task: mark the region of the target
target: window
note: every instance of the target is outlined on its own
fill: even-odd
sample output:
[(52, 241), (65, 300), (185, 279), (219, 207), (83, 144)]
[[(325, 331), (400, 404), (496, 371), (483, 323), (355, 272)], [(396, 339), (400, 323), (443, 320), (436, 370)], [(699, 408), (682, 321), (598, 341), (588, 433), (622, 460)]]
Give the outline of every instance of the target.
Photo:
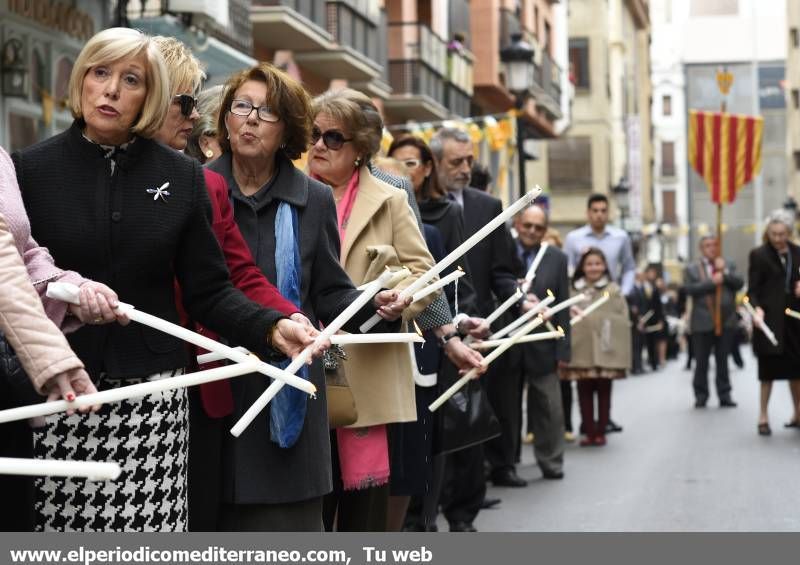
[(737, 15), (739, 11), (738, 8), (738, 0), (692, 0), (691, 5), (691, 10), (690, 15), (694, 17), (701, 16), (712, 16)]
[(662, 100), (662, 116), (671, 116), (672, 114), (671, 99), (671, 95), (663, 95)]
[(800, 90), (796, 89), (792, 89), (791, 92), (793, 107), (796, 109), (800, 108)]
[(675, 190), (666, 190), (662, 192), (662, 221), (666, 223), (677, 223), (676, 205)]
[(790, 43), (792, 47), (796, 48), (800, 47), (800, 34), (797, 28), (790, 28)]
[(795, 169), (800, 172), (800, 151), (794, 151), (793, 154)]
[(662, 141), (661, 146), (661, 175), (664, 177), (671, 177), (675, 176), (675, 146), (674, 142), (670, 142)]
[(575, 38), (569, 40), (569, 56), (570, 78), (576, 88), (583, 88), (588, 89), (590, 85), (589, 62), (589, 46), (587, 38)]
[(552, 191), (565, 190), (574, 191), (578, 190), (589, 192), (592, 188), (591, 137), (573, 137), (550, 140), (548, 144), (548, 154), (549, 183)]

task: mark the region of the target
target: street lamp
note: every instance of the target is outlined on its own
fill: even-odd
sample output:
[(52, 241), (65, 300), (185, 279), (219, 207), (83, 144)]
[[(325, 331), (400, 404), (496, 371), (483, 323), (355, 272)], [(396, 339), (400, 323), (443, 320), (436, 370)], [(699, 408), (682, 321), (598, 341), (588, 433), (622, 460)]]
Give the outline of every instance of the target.
[(620, 212), (620, 224), (622, 229), (625, 229), (625, 220), (629, 206), (629, 199), (628, 197), (631, 187), (630, 183), (625, 175), (623, 175), (615, 186), (612, 187), (612, 191), (615, 197), (616, 202)]
[[(528, 42), (524, 40), (522, 33), (513, 33), (511, 37), (511, 42), (500, 51), (500, 58), (504, 65), (505, 85), (515, 96), (515, 106), (518, 111), (522, 109), (533, 82), (535, 71), (535, 67), (533, 59), (535, 54), (534, 50)], [(520, 195), (526, 191), (526, 182), (524, 142), (525, 138), (520, 111), (516, 117), (517, 151), (519, 167), (519, 177)]]

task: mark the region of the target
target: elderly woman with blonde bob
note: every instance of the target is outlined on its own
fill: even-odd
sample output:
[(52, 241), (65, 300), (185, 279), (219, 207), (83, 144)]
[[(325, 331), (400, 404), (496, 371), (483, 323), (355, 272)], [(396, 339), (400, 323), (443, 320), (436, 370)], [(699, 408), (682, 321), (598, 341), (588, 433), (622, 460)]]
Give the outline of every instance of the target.
[[(278, 355), (273, 346), (294, 335), (282, 353), (292, 354), (314, 340), (305, 330), (276, 311), (263, 309), (234, 289), (206, 213), (210, 208), (200, 164), (154, 141), (172, 101), (163, 59), (151, 38), (133, 29), (115, 28), (102, 31), (89, 40), (77, 58), (70, 79), (70, 105), (75, 121), (66, 132), (12, 155), (34, 237), (51, 252), (57, 265), (114, 287), (124, 299), (144, 311), (174, 322), (179, 322), (173, 281), (180, 282), (183, 304), (190, 317), (231, 340), (267, 357)], [(58, 459), (117, 461), (122, 467), (122, 476), (111, 484), (45, 477), (37, 483), (37, 529), (75, 531), (169, 531), (186, 529), (187, 396), (184, 389), (104, 406), (97, 414), (48, 417), (45, 427), (34, 437), (37, 456)], [(183, 341), (137, 324), (88, 325), (69, 335), (70, 344), (102, 390), (181, 374), (189, 362)], [(112, 304), (100, 303), (97, 312), (98, 323), (115, 316)]]
[[(278, 288), (282, 294), (309, 315), (313, 323), (329, 323), (359, 295), (338, 260), (339, 250), (335, 204), (329, 188), (298, 170), (292, 163), (307, 147), (312, 132), (311, 101), (301, 84), (276, 67), (263, 63), (235, 75), (227, 81), (218, 121), (218, 137), (224, 153), (208, 167), (224, 177), (230, 189), (235, 218), (260, 269)], [(221, 528), (236, 531), (305, 531), (322, 529), (322, 498), (332, 487), (324, 373), (320, 362), (310, 365), (306, 374), (321, 392), (316, 402), (296, 395), (287, 386), (272, 400), (262, 419), (250, 426), (238, 439), (225, 435)], [(233, 382), (234, 418), (238, 419), (270, 384), (260, 375), (242, 377)], [(357, 332), (359, 325), (373, 314), (375, 308), (382, 308), (387, 321), (399, 317), (403, 304), (395, 304), (396, 292), (383, 291), (344, 327), (346, 331)]]
[[(368, 165), (379, 149), (383, 126), (381, 117), (371, 100), (361, 92), (346, 89), (322, 95), (314, 100), (312, 143), (308, 161), (311, 175), (330, 186), (336, 203), (339, 234), (342, 242), (340, 262), (356, 285), (371, 280), (387, 267), (405, 266), (413, 273), (401, 283), (401, 288), (406, 287), (433, 265), (433, 261), (403, 192), (377, 179), (370, 173)], [(340, 531), (382, 531), (386, 528), (389, 470), (386, 424), (416, 420), (415, 394), (411, 358), (407, 347), (399, 344), (384, 344), (377, 346), (355, 346), (349, 349), (344, 368), (357, 406), (358, 420), (351, 427), (338, 429), (333, 437), (336, 447), (334, 493), (326, 499), (325, 516), (327, 529), (335, 527)], [(421, 312), (434, 297), (414, 303), (403, 312), (404, 320), (411, 320)]]

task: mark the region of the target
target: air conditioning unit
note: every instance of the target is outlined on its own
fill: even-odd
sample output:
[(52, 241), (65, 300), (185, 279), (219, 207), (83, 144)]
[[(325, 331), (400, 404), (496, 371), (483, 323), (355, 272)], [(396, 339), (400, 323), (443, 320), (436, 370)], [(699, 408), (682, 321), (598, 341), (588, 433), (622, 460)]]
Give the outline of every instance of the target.
[(229, 23), (229, 4), (228, 0), (169, 0), (168, 5), (169, 12), (190, 13), (204, 16), (216, 22), (223, 27), (227, 27)]

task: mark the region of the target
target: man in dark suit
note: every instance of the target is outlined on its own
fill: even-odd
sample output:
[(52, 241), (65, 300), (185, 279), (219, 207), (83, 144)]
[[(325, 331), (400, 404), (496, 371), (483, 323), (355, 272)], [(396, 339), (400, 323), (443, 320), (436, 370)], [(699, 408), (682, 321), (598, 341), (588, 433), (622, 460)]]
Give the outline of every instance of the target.
[[(716, 374), (716, 389), (721, 407), (735, 407), (736, 403), (731, 399), (731, 387), (728, 371), (728, 358), (737, 322), (735, 307), (735, 294), (743, 285), (743, 279), (736, 274), (736, 266), (731, 262), (726, 262), (719, 254), (718, 240), (710, 235), (700, 239), (701, 259), (688, 265), (684, 272), (684, 287), (687, 295), (692, 297), (693, 301), (690, 325), (692, 329), (692, 339), (696, 364), (693, 384), (695, 396), (695, 407), (702, 408), (706, 406), (709, 397), (708, 378), (708, 361), (712, 348), (715, 354)], [(718, 285), (721, 289), (721, 299), (718, 313), (716, 294)], [(715, 319), (719, 316), (720, 326), (715, 328)]]
[[(447, 189), (449, 198), (463, 206), (465, 237), (471, 236), (502, 211), (502, 203), (496, 198), (470, 187), (471, 169), (474, 160), (472, 140), (465, 131), (454, 128), (442, 128), (432, 139), (430, 145), (436, 163), (440, 184)], [(470, 265), (478, 312), (484, 317), (495, 309), (495, 299), (504, 300), (516, 292), (517, 286), (514, 263), (513, 241), (507, 227), (501, 226), (466, 253)], [(483, 467), (483, 447), (478, 445), (455, 452), (448, 458), (445, 485), (441, 502), (452, 531), (475, 531), (473, 523), (484, 501), (486, 490)], [(490, 366), (482, 381), (506, 379), (509, 373), (506, 356), (502, 356)], [(487, 327), (472, 328), (472, 335), (486, 333)]]
[[(570, 333), (569, 310), (562, 310), (550, 320), (551, 326), (564, 328), (565, 338), (519, 345), (522, 361), (518, 368), (520, 380), (514, 399), (517, 412), (521, 412), (521, 399), (519, 394), (524, 383), (528, 383), (527, 411), (528, 427), (534, 434), (534, 455), (545, 479), (563, 479), (564, 429), (564, 419), (558, 370), (559, 366), (565, 366), (570, 361)], [(514, 225), (517, 232), (516, 249), (523, 268), (519, 275), (524, 278), (534, 262), (539, 263), (527, 292), (526, 299), (522, 307), (523, 311), (529, 310), (550, 291), (555, 295), (554, 305), (569, 298), (568, 260), (565, 254), (554, 246), (541, 244), (548, 227), (548, 216), (540, 206), (533, 205), (520, 212), (515, 218)], [(502, 467), (493, 469), (493, 478), (502, 477)], [(518, 444), (520, 427), (518, 422), (513, 439)], [(504, 450), (505, 458), (499, 463), (505, 467), (511, 462)], [(499, 443), (494, 439), (487, 447), (493, 447)], [(487, 449), (487, 454), (492, 454), (495, 450)]]
[(644, 344), (644, 338), (639, 326), (639, 321), (643, 314), (645, 314), (647, 309), (646, 305), (647, 301), (645, 296), (643, 276), (642, 272), (637, 272), (632, 290), (626, 297), (628, 303), (631, 322), (632, 350), (632, 375), (640, 375), (644, 372), (642, 358), (642, 352)]

